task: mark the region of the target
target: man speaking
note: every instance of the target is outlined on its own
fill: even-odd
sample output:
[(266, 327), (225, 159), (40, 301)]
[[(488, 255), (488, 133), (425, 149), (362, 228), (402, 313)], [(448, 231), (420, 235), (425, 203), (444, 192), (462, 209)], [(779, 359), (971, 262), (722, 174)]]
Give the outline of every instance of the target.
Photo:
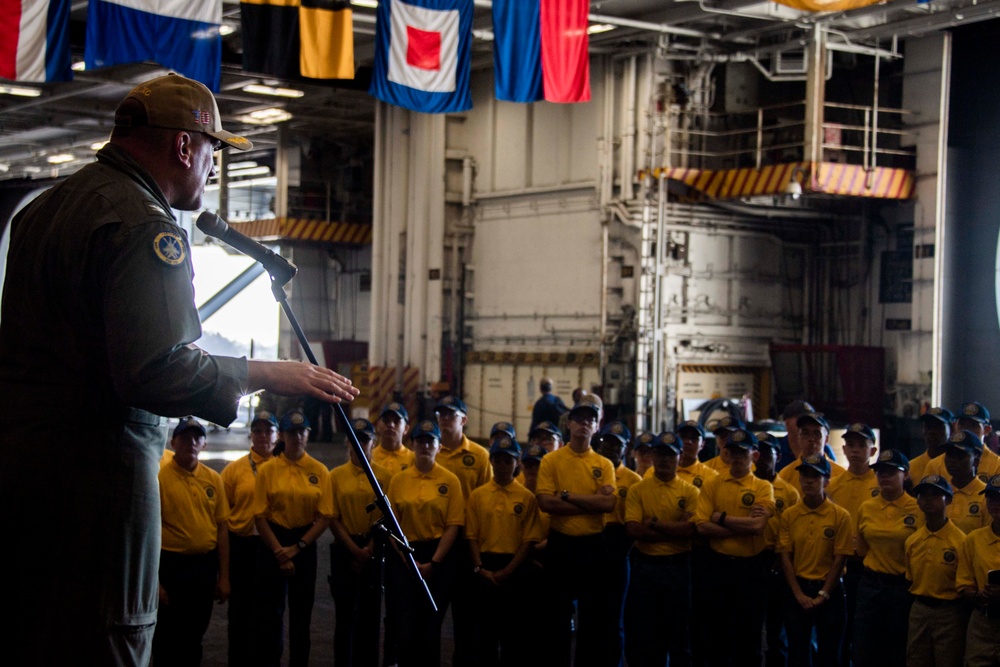
[(236, 418), (239, 397), (259, 389), (337, 402), (357, 395), (350, 381), (329, 370), (298, 362), (269, 362), (212, 356), (192, 345), (202, 333), (194, 301), (189, 243), (170, 210), (198, 210), (206, 184), (214, 172), (214, 152), (226, 146), (246, 150), (253, 146), (248, 140), (223, 130), (215, 98), (202, 84), (170, 74), (140, 84), (119, 104), (110, 141), (91, 164), (38, 197), (12, 221), (0, 323), (0, 514), (6, 537), (0, 560), (6, 583), (5, 605), (12, 613), (0, 628), (6, 665), (146, 665), (156, 618), (160, 517), (157, 475), (166, 435), (161, 416), (193, 415), (224, 425)]

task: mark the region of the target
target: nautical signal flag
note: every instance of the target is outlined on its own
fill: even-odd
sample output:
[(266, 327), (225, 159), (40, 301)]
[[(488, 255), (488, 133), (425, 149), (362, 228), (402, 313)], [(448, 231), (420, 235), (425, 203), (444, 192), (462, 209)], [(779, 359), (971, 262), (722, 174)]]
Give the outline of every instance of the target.
[(470, 83), (473, 0), (381, 0), (377, 10), (375, 62), (370, 94), (388, 103), (424, 113), (440, 113), (464, 111), (472, 108)]
[(294, 80), (300, 76), (319, 79), (353, 79), (355, 74), (353, 32), (353, 17), (349, 0), (241, 0), (241, 18), (243, 41), (243, 66), (245, 70)]
[(45, 82), (72, 80), (69, 32), (70, 0), (0, 0), (0, 78), (12, 80)]
[(90, 0), (88, 10), (85, 59), (87, 70), (135, 62), (153, 61), (204, 84), (216, 93), (220, 87), (222, 0)]
[(590, 100), (588, 18), (589, 0), (493, 0), (495, 92), (497, 99), (518, 102), (532, 102), (540, 100), (563, 103), (585, 102)]

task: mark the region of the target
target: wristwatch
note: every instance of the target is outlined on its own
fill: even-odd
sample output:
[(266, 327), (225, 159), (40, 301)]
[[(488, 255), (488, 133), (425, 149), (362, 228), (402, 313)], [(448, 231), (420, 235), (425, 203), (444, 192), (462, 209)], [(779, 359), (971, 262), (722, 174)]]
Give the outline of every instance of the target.
[(828, 593), (824, 590), (819, 590), (818, 593), (819, 596), (824, 598), (824, 599), (829, 601), (830, 599), (830, 594)]
[(476, 574), (480, 573), (482, 569), (482, 567), (478, 565), (475, 565), (473, 569), (473, 573)]
[(301, 540), (300, 539), (297, 543), (297, 547), (301, 550), (307, 549), (308, 545), (305, 541)]
[(561, 500), (566, 501), (568, 501), (569, 497), (570, 494), (568, 490), (563, 490), (560, 495)]

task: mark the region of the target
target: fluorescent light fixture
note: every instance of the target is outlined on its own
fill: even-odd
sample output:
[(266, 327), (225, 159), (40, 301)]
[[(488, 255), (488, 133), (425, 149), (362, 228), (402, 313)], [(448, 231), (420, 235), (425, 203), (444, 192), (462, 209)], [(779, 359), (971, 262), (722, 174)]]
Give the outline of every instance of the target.
[(257, 166), (257, 162), (253, 161), (241, 161), (237, 162), (231, 163), (227, 166), (229, 171), (251, 168)]
[(8, 164), (4, 163), (0, 163), (0, 173), (4, 173), (8, 172), (10, 167)]
[(288, 88), (282, 88), (274, 87), (258, 84), (248, 84), (242, 88), (243, 91), (258, 94), (282, 97), (295, 98), (300, 98), (304, 96), (304, 91)]
[(231, 24), (223, 23), (219, 29), (219, 34), (223, 36), (232, 34), (237, 31), (237, 26)]
[(43, 168), (36, 166), (25, 166), (22, 170), (26, 173), (33, 174), (37, 174), (41, 172)]
[(246, 176), (258, 176), (270, 174), (270, 168), (266, 166), (258, 166), (249, 168), (233, 170), (229, 170), (227, 173), (230, 178)]
[(75, 62), (74, 61), (70, 68), (74, 71), (85, 71), (86, 67), (85, 61), (81, 60)]
[(35, 88), (11, 85), (0, 85), (0, 94), (6, 94), (27, 97), (36, 97), (40, 96), (42, 91), (37, 88)]
[(63, 154), (59, 154), (51, 155), (47, 157), (47, 162), (51, 164), (61, 164), (71, 162), (76, 159), (74, 155), (70, 153), (65, 153)]
[(286, 121), (292, 118), (292, 114), (280, 108), (273, 107), (252, 112), (240, 118), (243, 122), (252, 124), (263, 125), (271, 124)]
[(378, 0), (351, 0), (351, 4), (355, 6), (374, 9), (378, 7)]
[(595, 24), (588, 26), (587, 33), (591, 35), (610, 31), (616, 29), (616, 26), (609, 24)]
[(109, 141), (102, 141), (100, 142), (96, 142), (91, 144), (90, 147), (91, 150), (98, 151), (105, 146), (108, 142)]

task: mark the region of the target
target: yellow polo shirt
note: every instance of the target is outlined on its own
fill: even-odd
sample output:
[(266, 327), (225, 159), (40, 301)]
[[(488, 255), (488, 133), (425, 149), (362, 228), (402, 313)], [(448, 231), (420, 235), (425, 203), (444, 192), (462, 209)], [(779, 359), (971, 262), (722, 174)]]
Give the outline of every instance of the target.
[(615, 471), (616, 499), (616, 505), (613, 511), (605, 515), (605, 524), (625, 524), (625, 519), (626, 501), (630, 488), (643, 479), (635, 472), (621, 464), (618, 467)]
[(857, 475), (848, 470), (830, 481), (826, 491), (827, 495), (833, 502), (847, 510), (851, 517), (855, 520), (862, 504), (868, 500), (879, 496), (880, 490), (874, 470), (868, 469), (864, 474)]
[(460, 481), (464, 497), (466, 501), (473, 490), (489, 482), (492, 478), (492, 468), (490, 463), (488, 450), (473, 442), (463, 435), (462, 444), (453, 450), (449, 450), (442, 445), (436, 457), (436, 463), (442, 466), (457, 476)]
[(289, 529), (310, 525), (321, 515), (321, 498), (329, 489), (328, 479), (329, 472), (324, 465), (307, 454), (303, 454), (298, 461), (292, 461), (283, 455), (275, 457), (258, 467), (253, 510), (255, 517), (262, 517), (269, 521)]
[(959, 563), (956, 575), (956, 585), (959, 590), (972, 587), (981, 591), (987, 586), (987, 576), (990, 571), (1000, 569), (1000, 536), (996, 535), (991, 526), (976, 530), (966, 536), (959, 554)]
[[(371, 527), (383, 515), (377, 508), (370, 513), (366, 509), (376, 498), (363, 469), (349, 461), (331, 470), (328, 479), (328, 492), (324, 494), (321, 504), (321, 514), (341, 521), (350, 535), (367, 535)], [(389, 471), (376, 463), (371, 463), (372, 470), (380, 486), (387, 492), (392, 476)]]
[(952, 502), (946, 509), (946, 514), (964, 534), (968, 534), (980, 528), (986, 527), (992, 524), (992, 518), (986, 510), (985, 496), (980, 494), (986, 487), (985, 483), (976, 477), (971, 482), (961, 489), (953, 488), (954, 494)]
[[(1000, 457), (987, 447), (984, 447), (983, 451), (977, 471), (977, 477), (984, 483), (993, 476), (1000, 474)], [(931, 460), (926, 467), (924, 474), (925, 476), (935, 474), (945, 478), (950, 482), (951, 478), (946, 469), (944, 462), (944, 454)], [(911, 474), (911, 478), (919, 483), (919, 479)]]
[(702, 488), (704, 482), (718, 475), (718, 471), (708, 466), (704, 463), (696, 460), (691, 466), (685, 467), (678, 465), (676, 476), (698, 488)]
[(376, 446), (372, 448), (371, 462), (380, 466), (389, 471), (390, 475), (392, 476), (413, 465), (415, 460), (415, 455), (413, 451), (401, 445), (397, 450), (391, 451), (387, 450), (380, 446)]
[[(641, 523), (648, 519), (656, 518), (657, 521), (670, 522), (682, 521), (685, 513), (692, 512), (697, 508), (699, 489), (676, 476), (671, 482), (663, 482), (654, 476), (645, 479), (630, 488), (626, 500), (625, 521)], [(639, 552), (651, 556), (666, 556), (691, 551), (691, 537), (671, 539), (664, 537), (662, 541), (636, 541), (635, 547)]]
[[(581, 454), (576, 453), (570, 446), (566, 445), (543, 458), (540, 466), (536, 491), (536, 496), (544, 494), (559, 495), (563, 490), (580, 494), (596, 494), (601, 487), (616, 484), (615, 472), (609, 460), (590, 449)], [(577, 536), (595, 534), (603, 531), (604, 521), (604, 514), (581, 514), (577, 515), (550, 515), (550, 524), (552, 529), (564, 534)]]
[(247, 455), (229, 463), (223, 470), (221, 474), (230, 511), (228, 521), (228, 529), (235, 534), (246, 537), (255, 534), (254, 512), (253, 508), (256, 482), (256, 469), (272, 457), (263, 458), (251, 450)]
[(765, 539), (768, 548), (776, 549), (778, 541), (779, 521), (784, 511), (791, 507), (796, 505), (800, 500), (800, 495), (792, 486), (777, 476), (772, 484), (774, 490), (775, 504), (775, 514), (769, 519), (765, 533)]
[(960, 553), (966, 536), (950, 519), (939, 530), (932, 532), (925, 525), (905, 541), (905, 575), (912, 583), (909, 590), (912, 594), (948, 600), (958, 599), (959, 595), (956, 585), (956, 578)]
[[(802, 491), (800, 479), (800, 474), (797, 468), (801, 463), (801, 458), (784, 467), (776, 476), (791, 485), (802, 496)], [(828, 459), (831, 467), (831, 482), (842, 474), (846, 472), (845, 468), (834, 461)]]
[(395, 475), (389, 485), (387, 496), (397, 515), (401, 528), (408, 539), (414, 541), (426, 541), (440, 538), (448, 526), (460, 526), (464, 525), (465, 500), (459, 478), (441, 465), (436, 463), (429, 473), (422, 473), (415, 465)]
[(851, 519), (847, 511), (825, 498), (822, 503), (814, 509), (801, 502), (785, 510), (781, 515), (777, 545), (777, 552), (789, 553), (796, 576), (813, 581), (825, 579), (837, 555), (851, 556), (854, 552)]
[(172, 459), (161, 467), (158, 477), (160, 490), (162, 537), (162, 550), (185, 554), (204, 554), (217, 547), (219, 524), (225, 525), (229, 512), (222, 479), (218, 473), (199, 462), (193, 472), (185, 471)]
[(924, 477), (931, 473), (926, 472), (926, 467), (931, 461), (942, 457), (943, 453), (932, 459), (926, 451), (924, 453), (910, 460), (910, 472), (909, 470), (910, 479), (914, 481), (914, 484), (918, 483)]
[(730, 464), (725, 462), (719, 454), (704, 462), (703, 464), (708, 468), (718, 473), (728, 472), (730, 468)]
[(471, 541), (477, 541), (481, 553), (515, 554), (523, 543), (542, 541), (543, 537), (536, 497), (526, 488), (514, 481), (502, 486), (493, 480), (473, 491), (466, 506), (465, 535)]
[[(713, 512), (724, 511), (731, 517), (749, 517), (753, 505), (762, 505), (771, 513), (775, 512), (774, 490), (771, 484), (749, 473), (740, 479), (735, 478), (727, 471), (705, 482), (700, 494), (694, 519), (696, 524), (709, 523)], [(709, 538), (710, 549), (728, 556), (745, 557), (756, 555), (767, 547), (764, 532), (758, 535), (740, 535), (724, 538)]]
[(916, 500), (904, 492), (901, 497), (893, 501), (885, 500), (881, 495), (862, 504), (855, 521), (855, 533), (867, 543), (869, 550), (863, 561), (864, 566), (877, 572), (894, 575), (901, 575), (905, 573), (905, 541), (924, 525), (924, 518), (917, 505)]

